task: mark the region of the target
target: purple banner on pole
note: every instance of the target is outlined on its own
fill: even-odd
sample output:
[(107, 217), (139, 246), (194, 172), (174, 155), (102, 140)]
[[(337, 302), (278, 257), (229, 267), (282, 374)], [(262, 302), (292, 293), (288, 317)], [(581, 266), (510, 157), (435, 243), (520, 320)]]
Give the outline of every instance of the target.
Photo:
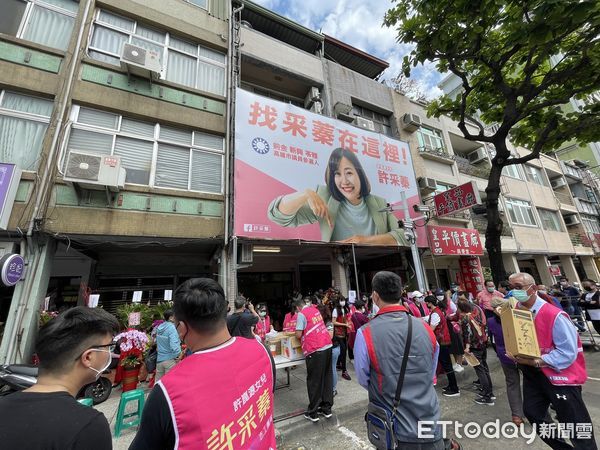
[(15, 164), (5, 163), (0, 163), (0, 229), (7, 229), (10, 217), (18, 188), (21, 175), (21, 171)]

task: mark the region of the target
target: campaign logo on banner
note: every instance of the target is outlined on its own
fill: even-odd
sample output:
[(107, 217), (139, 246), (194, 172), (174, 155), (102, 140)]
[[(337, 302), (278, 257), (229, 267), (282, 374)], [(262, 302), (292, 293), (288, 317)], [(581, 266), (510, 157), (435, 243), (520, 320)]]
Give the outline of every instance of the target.
[[(236, 235), (262, 239), (286, 239), (364, 244), (395, 245), (404, 239), (404, 233), (398, 226), (398, 220), (405, 217), (400, 205), (403, 192), (407, 201), (411, 217), (417, 216), (412, 207), (420, 202), (409, 146), (406, 142), (356, 127), (348, 123), (326, 117), (292, 105), (260, 96), (238, 89), (236, 98), (234, 230)], [(427, 247), (426, 235), (422, 232), (418, 244)]]
[(481, 203), (481, 201), (478, 189), (474, 182), (470, 182), (447, 190), (434, 196), (434, 201), (436, 213), (439, 217), (464, 210)]
[(478, 230), (472, 229), (428, 225), (428, 230), (431, 249), (432, 253), (437, 256), (446, 255), (483, 255), (483, 249)]

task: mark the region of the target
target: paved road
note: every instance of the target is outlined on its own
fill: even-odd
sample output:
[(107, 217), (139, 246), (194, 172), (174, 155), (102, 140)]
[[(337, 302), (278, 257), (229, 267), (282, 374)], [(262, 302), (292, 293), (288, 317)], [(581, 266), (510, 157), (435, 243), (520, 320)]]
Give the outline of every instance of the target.
[[(321, 419), (318, 423), (314, 424), (301, 417), (276, 422), (279, 449), (290, 450), (305, 449), (309, 450), (358, 449), (372, 449), (367, 439), (364, 422), (367, 400), (366, 391), (359, 386), (355, 379), (351, 364), (348, 365), (353, 381), (340, 379), (338, 383), (338, 395), (335, 399), (334, 415), (330, 420)], [(473, 370), (469, 367), (459, 377), (459, 383), (462, 389), (461, 397), (455, 398), (448, 398), (441, 396), (441, 388), (446, 382), (445, 377), (441, 375), (437, 389), (440, 399), (443, 420), (458, 420), (466, 422), (474, 421), (481, 424), (499, 419), (502, 423), (510, 421), (511, 417), (507, 402), (503, 376), (495, 354), (490, 350), (489, 361), (497, 401), (494, 407), (478, 405), (473, 402), (476, 394), (470, 383), (476, 378)], [(275, 399), (275, 416), (280, 417), (286, 414), (301, 411), (307, 406), (307, 397), (305, 381), (307, 375), (303, 365), (291, 371), (291, 383), (289, 387), (277, 389)], [(586, 351), (589, 380), (584, 387), (584, 398), (593, 419), (597, 437), (600, 435), (600, 352)], [(510, 448), (514, 450), (521, 449), (549, 449), (537, 437), (532, 445), (528, 445), (524, 439), (490, 439), (481, 437), (477, 439), (462, 439), (461, 443), (464, 449), (490, 450)], [(106, 415), (114, 430), (114, 423), (120, 392), (114, 392), (110, 399), (97, 407)], [(136, 432), (135, 427), (124, 431), (120, 438), (113, 440), (114, 450), (127, 449)], [(284, 370), (278, 372), (278, 383), (285, 383), (286, 379)]]
[[(366, 393), (357, 383), (340, 380), (339, 385), (340, 394), (336, 399), (333, 418), (329, 420), (321, 419), (316, 425), (302, 418), (287, 421), (279, 424), (278, 430), (281, 434), (278, 448), (287, 450), (298, 449), (370, 449), (364, 425), (364, 413), (366, 409)], [(470, 387), (471, 381), (476, 378), (472, 369), (468, 368), (458, 378), (462, 389), (461, 396), (457, 398), (448, 398), (441, 396), (441, 386), (445, 385), (445, 376), (441, 377), (437, 388), (440, 399), (443, 420), (459, 420), (465, 422), (473, 421), (482, 424), (499, 419), (502, 423), (510, 421), (511, 416), (507, 401), (503, 375), (494, 353), (489, 355), (495, 394), (497, 399), (494, 407), (478, 405), (473, 402), (475, 391)], [(600, 433), (600, 352), (586, 351), (586, 359), (590, 378), (584, 387), (584, 398), (594, 422), (597, 438)], [(462, 439), (461, 444), (465, 450), (476, 449), (505, 449), (509, 446), (513, 449), (549, 449), (537, 436), (534, 442), (529, 446), (524, 438), (506, 439), (490, 439), (483, 436), (477, 439)], [(532, 430), (527, 426), (528, 434)]]

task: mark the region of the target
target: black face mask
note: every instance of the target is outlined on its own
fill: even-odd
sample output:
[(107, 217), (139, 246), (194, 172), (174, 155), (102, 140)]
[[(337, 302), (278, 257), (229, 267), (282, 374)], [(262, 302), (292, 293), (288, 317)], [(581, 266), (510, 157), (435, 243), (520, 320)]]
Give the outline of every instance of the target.
[(584, 287), (584, 290), (588, 292), (591, 292), (593, 290), (591, 286), (590, 288), (588, 285), (588, 287)]

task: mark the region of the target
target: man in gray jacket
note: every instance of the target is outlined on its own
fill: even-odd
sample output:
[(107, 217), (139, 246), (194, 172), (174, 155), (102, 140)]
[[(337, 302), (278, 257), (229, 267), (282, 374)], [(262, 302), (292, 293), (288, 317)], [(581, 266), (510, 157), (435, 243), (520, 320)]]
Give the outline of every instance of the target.
[[(422, 320), (412, 317), (400, 303), (401, 289), (401, 281), (399, 276), (391, 272), (382, 271), (375, 275), (372, 282), (373, 292), (372, 297), (374, 302), (379, 308), (377, 315), (368, 323), (358, 330), (354, 347), (356, 373), (359, 383), (369, 392), (369, 401), (392, 411), (407, 336), (408, 320), (412, 320), (412, 339), (403, 387), (396, 415), (397, 426), (395, 432), (398, 449), (444, 450), (444, 445), (440, 426), (436, 424), (440, 418), (438, 398), (433, 384), (439, 349), (434, 333)], [(424, 424), (420, 432), (419, 421)]]

